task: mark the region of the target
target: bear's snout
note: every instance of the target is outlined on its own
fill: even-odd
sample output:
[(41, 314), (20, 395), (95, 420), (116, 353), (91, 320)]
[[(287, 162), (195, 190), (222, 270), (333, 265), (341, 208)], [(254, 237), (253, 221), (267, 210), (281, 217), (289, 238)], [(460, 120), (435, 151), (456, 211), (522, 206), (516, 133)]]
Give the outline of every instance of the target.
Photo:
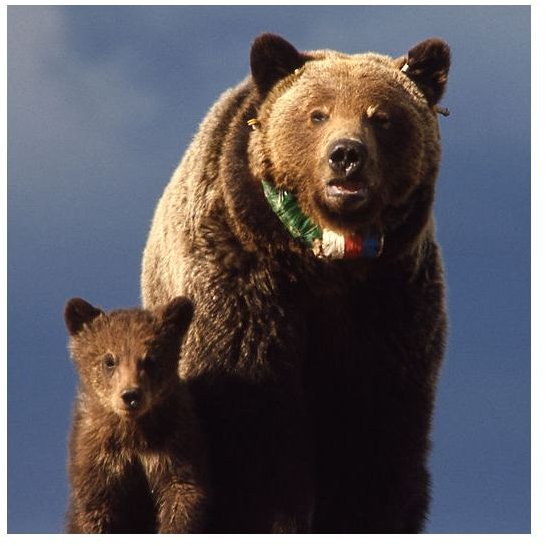
[(328, 150), (328, 160), (330, 168), (336, 175), (348, 178), (358, 175), (362, 170), (366, 163), (368, 156), (368, 150), (366, 145), (360, 141), (355, 139), (338, 139), (331, 144)]
[(353, 211), (366, 203), (369, 197), (369, 173), (365, 173), (365, 168), (369, 161), (369, 150), (368, 145), (357, 138), (337, 138), (327, 148), (327, 154), (329, 172), (323, 189), (328, 209), (334, 210), (338, 214)]
[(134, 388), (124, 389), (121, 393), (121, 398), (124, 404), (127, 409), (134, 410), (139, 409), (143, 401), (143, 396), (142, 389), (138, 388)]

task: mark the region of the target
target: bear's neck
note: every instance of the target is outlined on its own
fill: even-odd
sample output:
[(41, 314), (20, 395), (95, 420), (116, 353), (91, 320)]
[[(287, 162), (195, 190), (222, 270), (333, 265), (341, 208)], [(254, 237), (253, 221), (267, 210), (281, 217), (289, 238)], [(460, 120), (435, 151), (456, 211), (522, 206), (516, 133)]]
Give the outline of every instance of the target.
[(362, 258), (367, 259), (375, 259), (381, 255), (384, 239), (382, 234), (374, 233), (363, 236), (357, 235), (349, 236), (338, 233), (331, 230), (322, 228), (302, 212), (295, 196), (287, 190), (279, 189), (265, 180), (262, 180), (264, 195), (272, 210), (293, 238), (299, 241), (312, 250), (313, 254), (319, 258), (337, 260)]

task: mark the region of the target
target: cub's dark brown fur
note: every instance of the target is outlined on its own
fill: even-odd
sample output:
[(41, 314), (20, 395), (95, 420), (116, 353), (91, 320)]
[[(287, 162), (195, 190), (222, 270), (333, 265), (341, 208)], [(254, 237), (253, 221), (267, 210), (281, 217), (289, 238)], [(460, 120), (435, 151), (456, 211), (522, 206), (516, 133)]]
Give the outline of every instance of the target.
[(186, 387), (177, 377), (177, 364), (181, 341), (192, 316), (192, 304), (184, 298), (177, 298), (156, 312), (135, 309), (116, 311), (107, 314), (76, 297), (68, 302), (65, 309), (65, 320), (70, 336), (70, 352), (80, 375), (80, 386), (76, 404), (70, 444), (69, 472), (71, 492), (67, 531), (73, 533), (121, 533), (153, 532), (168, 533), (199, 532), (204, 528), (207, 499), (207, 458), (204, 439), (197, 423)]
[[(420, 43), (399, 59), (373, 54), (347, 55), (331, 51), (299, 52), (282, 38), (267, 34), (256, 39), (251, 51), (251, 77), (223, 95), (209, 113), (170, 182), (156, 210), (143, 261), (142, 292), (145, 307), (159, 306), (178, 294), (188, 294), (196, 303), (196, 316), (187, 335), (182, 364), (212, 445), (212, 480), (216, 501), (212, 519), (213, 530), (248, 532), (416, 532), (422, 530), (429, 502), (428, 447), (437, 373), (443, 353), (446, 326), (443, 275), (431, 211), (440, 156), (436, 105), (444, 92), (450, 60), (448, 45), (436, 38)], [(321, 227), (349, 238), (364, 238), (376, 233), (384, 239), (384, 252), (375, 259), (334, 260), (317, 258), (310, 249), (290, 236), (264, 197), (261, 180), (292, 192), (303, 212)]]

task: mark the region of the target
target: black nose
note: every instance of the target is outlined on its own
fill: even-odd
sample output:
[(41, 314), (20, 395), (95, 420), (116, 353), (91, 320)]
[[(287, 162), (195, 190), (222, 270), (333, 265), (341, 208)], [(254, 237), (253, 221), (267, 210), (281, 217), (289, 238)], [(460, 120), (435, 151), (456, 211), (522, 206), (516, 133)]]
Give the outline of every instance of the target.
[(334, 142), (331, 146), (328, 153), (330, 167), (336, 174), (340, 174), (348, 177), (357, 173), (361, 170), (365, 163), (367, 158), (367, 148), (362, 142), (352, 139), (341, 139)]
[(138, 407), (142, 400), (142, 392), (140, 388), (134, 388), (130, 389), (127, 389), (121, 392), (121, 397), (126, 406), (133, 409)]

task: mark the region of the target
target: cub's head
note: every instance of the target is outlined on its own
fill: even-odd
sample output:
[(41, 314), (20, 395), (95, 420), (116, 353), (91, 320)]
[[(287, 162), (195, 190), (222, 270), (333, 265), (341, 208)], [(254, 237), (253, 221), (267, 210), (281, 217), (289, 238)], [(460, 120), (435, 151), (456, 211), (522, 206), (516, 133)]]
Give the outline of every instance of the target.
[(290, 43), (275, 35), (267, 34), (256, 38), (251, 51), (251, 69), (257, 101), (257, 114), (248, 146), (252, 175), (294, 193), (303, 212), (322, 227), (346, 234), (377, 232), (385, 233), (387, 246), (389, 232), (394, 232), (405, 223), (413, 222), (417, 231), (423, 228), (429, 217), (440, 153), (437, 119), (437, 104), (445, 90), (450, 61), (450, 52), (446, 43), (438, 39), (429, 39), (415, 46), (405, 55), (396, 59), (371, 53), (350, 55), (329, 51), (299, 52)]
[(153, 311), (137, 309), (113, 311), (107, 314), (82, 299), (74, 298), (67, 302), (64, 312), (65, 321), (70, 337), (69, 349), (80, 376), (81, 389), (84, 394), (120, 416), (129, 418), (140, 416), (150, 410), (178, 382), (177, 367), (181, 342), (193, 316), (193, 306), (187, 298), (177, 297), (166, 306)]

